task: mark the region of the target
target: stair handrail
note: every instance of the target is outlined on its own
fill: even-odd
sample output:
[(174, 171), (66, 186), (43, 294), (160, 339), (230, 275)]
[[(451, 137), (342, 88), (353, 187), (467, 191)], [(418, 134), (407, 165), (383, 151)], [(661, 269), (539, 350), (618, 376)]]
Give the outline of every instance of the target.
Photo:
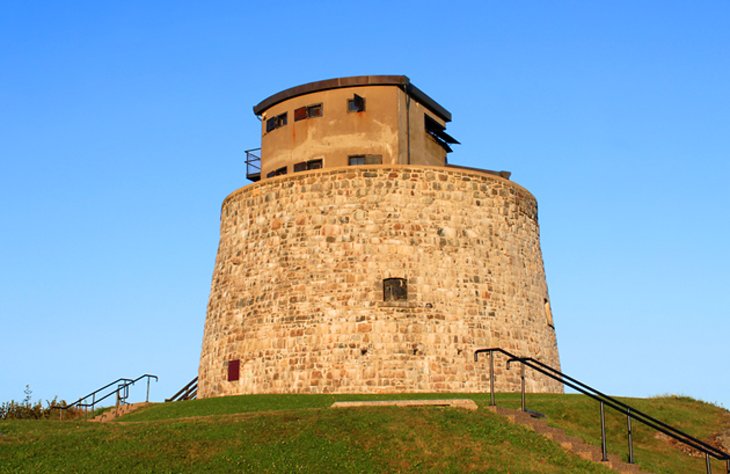
[[(650, 416), (612, 397), (605, 395), (589, 386), (582, 383), (580, 384), (588, 388), (584, 389), (576, 384), (561, 379), (561, 382), (600, 402), (641, 422), (657, 430), (702, 452), (712, 451), (713, 457), (719, 460), (729, 459), (725, 453), (717, 448), (702, 441), (684, 432)], [(526, 361), (528, 366), (548, 376), (550, 375), (528, 363), (535, 360), (531, 358), (517, 358), (510, 361)], [(557, 376), (552, 378), (558, 380)], [(593, 393), (589, 393), (592, 389)]]
[[(143, 378), (147, 378), (147, 387), (146, 402), (149, 402), (150, 381), (153, 377), (157, 383), (159, 379), (156, 375), (148, 374), (144, 374), (134, 379), (124, 378), (120, 378), (103, 386), (70, 404), (62, 405), (53, 405), (49, 408), (53, 409), (66, 410), (75, 406), (81, 408), (91, 408), (92, 412), (97, 404), (111, 396), (116, 394), (118, 403), (125, 403), (128, 396), (128, 388)], [(116, 388), (100, 398), (96, 398), (97, 394), (116, 384)], [(91, 402), (81, 403), (90, 398), (92, 398)], [(59, 410), (59, 416), (63, 413)], [(120, 391), (123, 395), (120, 396)]]
[(159, 381), (159, 377), (155, 375), (151, 374), (144, 374), (131, 381), (131, 383), (126, 386), (133, 385), (138, 381), (144, 378), (147, 378), (147, 382), (146, 397), (145, 402), (147, 403), (149, 402), (150, 384), (151, 379), (154, 379), (156, 383), (157, 382)]
[(117, 392), (118, 389), (111, 392), (102, 398), (98, 400), (95, 399), (95, 395), (111, 386), (120, 382), (131, 382), (133, 379), (124, 378), (120, 378), (103, 386), (95, 390), (87, 395), (80, 398), (74, 402), (70, 404), (60, 405), (55, 405), (55, 404), (50, 407), (51, 409), (55, 408), (61, 410), (66, 410), (75, 406), (84, 407), (92, 406), (88, 404), (80, 403), (82, 402), (90, 397), (94, 397), (94, 405), (100, 401)]
[(187, 396), (190, 391), (192, 386), (197, 384), (198, 380), (198, 376), (194, 378), (171, 397), (165, 399), (165, 402), (170, 402), (177, 401), (178, 397), (182, 395), (186, 395)]
[(665, 428), (702, 445), (708, 449), (717, 451), (718, 455), (730, 460), (730, 454), (724, 452), (716, 447), (694, 437), (680, 430), (637, 409), (621, 401), (603, 393), (574, 378), (569, 376), (546, 364), (533, 358), (529, 357), (524, 359), (537, 364), (548, 370), (558, 374), (563, 378), (568, 380), (582, 387), (587, 390), (591, 391), (597, 395), (618, 405), (623, 408), (625, 412), (631, 411), (632, 417), (637, 419), (642, 417)]
[(604, 410), (605, 405), (627, 416), (627, 421), (629, 440), (629, 463), (634, 463), (631, 422), (634, 419), (668, 436), (705, 454), (707, 472), (711, 474), (710, 455), (718, 460), (727, 462), (727, 472), (730, 474), (730, 454), (719, 449), (645, 413), (578, 380), (565, 374), (557, 369), (531, 357), (520, 357), (501, 348), (494, 347), (474, 350), (474, 361), (478, 362), (479, 353), (487, 353), (489, 357), (490, 405), (496, 406), (494, 394), (494, 384), (495, 378), (493, 364), (494, 360), (493, 353), (498, 352), (508, 356), (507, 370), (511, 362), (519, 362), (521, 366), (521, 410), (526, 412), (525, 399), (525, 386), (524, 367), (527, 366), (561, 383), (570, 387), (599, 402), (601, 408), (602, 460), (607, 461)]

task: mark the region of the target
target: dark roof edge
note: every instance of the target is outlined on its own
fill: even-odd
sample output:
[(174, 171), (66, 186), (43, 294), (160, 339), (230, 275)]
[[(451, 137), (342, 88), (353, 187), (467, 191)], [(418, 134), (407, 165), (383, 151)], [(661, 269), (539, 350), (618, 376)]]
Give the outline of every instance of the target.
[(253, 107), (253, 112), (258, 116), (271, 107), (288, 99), (307, 94), (326, 90), (349, 87), (366, 86), (379, 86), (386, 85), (397, 86), (401, 88), (417, 101), (422, 104), (447, 123), (451, 120), (451, 113), (422, 91), (412, 84), (407, 76), (381, 75), (374, 76), (356, 76), (331, 79), (313, 82), (286, 89), (268, 97)]

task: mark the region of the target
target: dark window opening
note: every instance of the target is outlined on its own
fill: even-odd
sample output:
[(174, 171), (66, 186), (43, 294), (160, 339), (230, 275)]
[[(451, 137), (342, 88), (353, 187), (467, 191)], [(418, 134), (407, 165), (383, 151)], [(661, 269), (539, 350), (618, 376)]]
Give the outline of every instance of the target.
[(357, 94), (354, 94), (352, 99), (348, 99), (348, 112), (361, 112), (365, 111), (365, 99)]
[(277, 116), (270, 118), (266, 121), (266, 132), (270, 132), (276, 129), (287, 125), (287, 113), (284, 113)]
[(321, 117), (323, 114), (323, 106), (322, 103), (310, 106), (307, 107), (307, 113), (310, 118), (313, 117)]
[(307, 171), (305, 170), (321, 169), (323, 166), (323, 159), (317, 159), (315, 160), (311, 160), (304, 162), (296, 163), (293, 168), (294, 172)]
[(283, 175), (287, 174), (287, 167), (282, 167), (270, 172), (267, 174), (267, 178), (270, 178), (276, 176)]
[(404, 278), (388, 278), (383, 280), (383, 301), (405, 301), (408, 299), (407, 290), (407, 280)]
[(364, 165), (365, 163), (365, 156), (363, 155), (354, 155), (348, 157), (348, 165), (352, 166), (355, 165)]
[(227, 381), (235, 381), (239, 380), (240, 376), (240, 359), (236, 359), (234, 360), (229, 360), (227, 364)]
[(294, 113), (294, 117), (295, 121), (303, 120), (308, 118), (319, 117), (323, 116), (323, 107), (322, 103), (320, 103), (295, 109)]
[(449, 144), (460, 144), (458, 141), (445, 132), (445, 127), (432, 118), (428, 115), (424, 113), (425, 126), (426, 132), (443, 148), (448, 152), (452, 152), (453, 151)]
[(355, 165), (369, 165), (382, 164), (382, 155), (349, 155), (348, 158), (348, 165), (352, 166)]
[(307, 111), (306, 107), (300, 107), (302, 108), (295, 109), (294, 112), (294, 119), (295, 121), (299, 121), (307, 118)]

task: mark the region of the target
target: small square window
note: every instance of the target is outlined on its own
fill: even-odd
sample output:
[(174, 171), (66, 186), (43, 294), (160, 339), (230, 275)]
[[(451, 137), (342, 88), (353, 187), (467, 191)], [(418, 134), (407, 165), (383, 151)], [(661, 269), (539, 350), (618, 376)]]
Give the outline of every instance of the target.
[(388, 278), (383, 280), (383, 301), (405, 301), (408, 299), (407, 290), (407, 280), (404, 278)]
[(227, 364), (227, 381), (235, 381), (239, 380), (240, 376), (240, 359), (235, 359), (233, 360), (229, 360)]
[(382, 164), (382, 155), (350, 155), (348, 158), (348, 165), (352, 166), (355, 165), (371, 165)]
[(266, 131), (269, 132), (275, 129), (276, 127), (276, 117), (272, 117), (266, 121)]
[(357, 94), (354, 94), (352, 99), (348, 99), (348, 112), (361, 112), (365, 111), (365, 99)]
[(294, 110), (294, 119), (295, 121), (299, 121), (307, 118), (307, 108), (305, 107), (301, 107), (299, 108)]
[(310, 106), (307, 107), (307, 113), (308, 117), (321, 117), (323, 114), (323, 107), (321, 103)]
[(276, 129), (287, 125), (287, 113), (284, 113), (277, 116), (270, 118), (266, 121), (266, 132), (270, 132)]
[(320, 104), (316, 104), (298, 108), (294, 112), (294, 117), (295, 121), (303, 120), (308, 118), (319, 117), (323, 116), (323, 107), (322, 103), (318, 103)]
[(311, 160), (304, 162), (296, 163), (293, 168), (294, 172), (298, 172), (315, 169), (321, 169), (323, 166), (323, 159), (316, 159), (315, 160)]
[(365, 163), (365, 155), (353, 155), (348, 157), (348, 165), (352, 166), (355, 165), (364, 165)]
[(347, 164), (351, 166), (362, 165), (383, 165), (383, 155), (351, 155), (347, 157)]
[(287, 174), (287, 167), (285, 166), (286, 167), (282, 167), (270, 172), (267, 174), (267, 178), (270, 178), (276, 176), (283, 175)]
[(305, 162), (302, 162), (294, 164), (293, 169), (294, 172), (299, 172), (307, 170), (307, 163)]

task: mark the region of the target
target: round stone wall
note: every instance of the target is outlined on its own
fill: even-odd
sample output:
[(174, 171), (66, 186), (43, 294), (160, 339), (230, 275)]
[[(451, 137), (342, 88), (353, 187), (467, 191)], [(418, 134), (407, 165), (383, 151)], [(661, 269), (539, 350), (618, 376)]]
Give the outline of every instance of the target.
[[(475, 348), (497, 346), (520, 355), (531, 356), (560, 368), (555, 333), (545, 311), (548, 297), (539, 240), (536, 199), (522, 187), (489, 173), (444, 167), (398, 166), (371, 166), (317, 170), (278, 177), (241, 188), (227, 197), (222, 208), (220, 243), (214, 271), (199, 371), (200, 398), (249, 393), (377, 393), (400, 392), (479, 392), (487, 390), (487, 360), (473, 361)], [(498, 391), (510, 391), (519, 388), (519, 368), (505, 371), (503, 357), (496, 362)], [(383, 279), (404, 278), (407, 285), (407, 300), (384, 301)], [(561, 392), (560, 385), (527, 369), (527, 390)], [(238, 361), (239, 367), (237, 380), (229, 381), (229, 361)]]

